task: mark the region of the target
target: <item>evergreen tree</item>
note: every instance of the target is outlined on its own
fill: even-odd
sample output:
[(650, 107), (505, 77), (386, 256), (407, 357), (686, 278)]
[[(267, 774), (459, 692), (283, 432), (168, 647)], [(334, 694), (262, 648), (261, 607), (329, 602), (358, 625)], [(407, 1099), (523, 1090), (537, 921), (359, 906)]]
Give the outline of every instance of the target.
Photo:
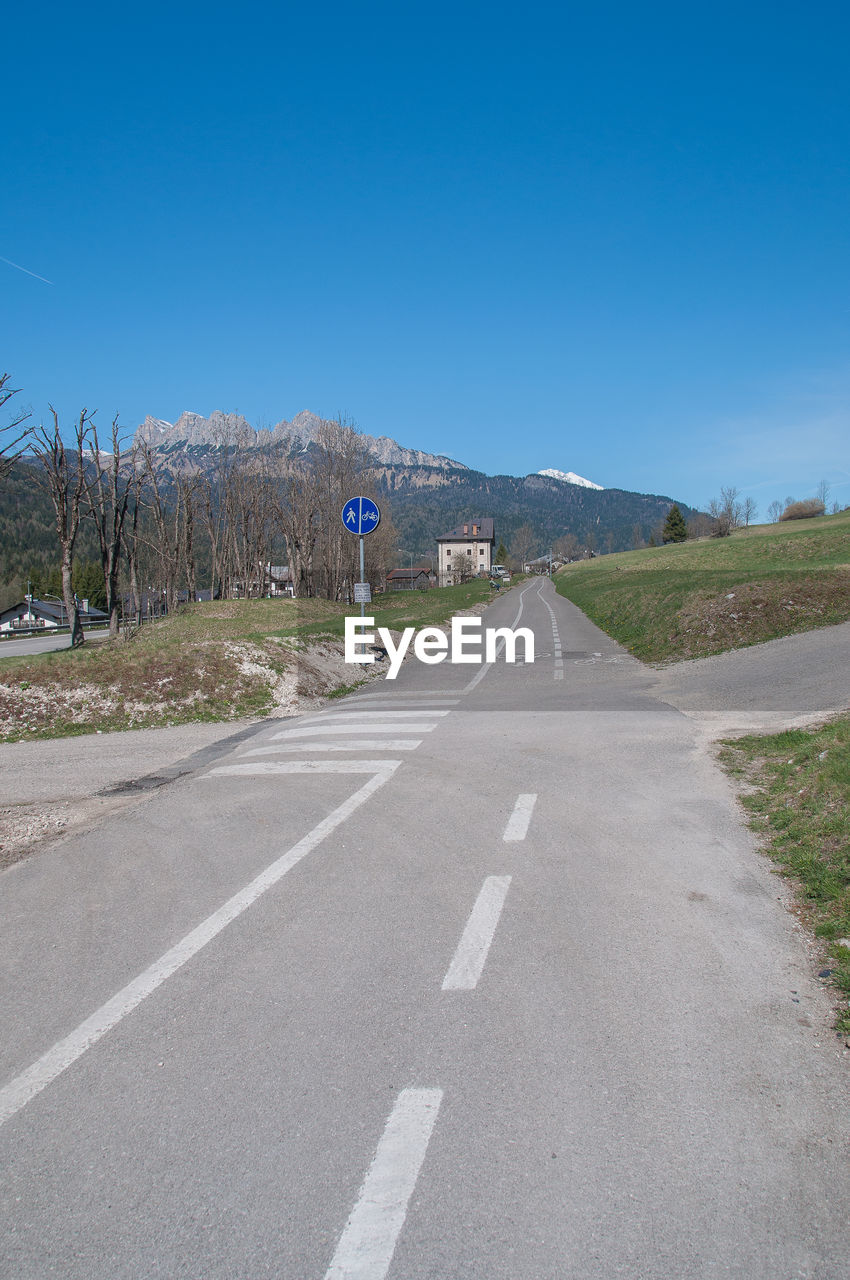
[(674, 503), (671, 507), (665, 521), (662, 534), (663, 544), (684, 542), (689, 537), (686, 523), (679, 507)]
[(501, 538), (499, 544), (496, 554), (494, 563), (504, 565), (508, 558), (508, 552)]
[(87, 561), (75, 567), (73, 575), (73, 588), (80, 600), (88, 599), (90, 606), (103, 610), (106, 604), (106, 594), (103, 573), (100, 565), (94, 561)]

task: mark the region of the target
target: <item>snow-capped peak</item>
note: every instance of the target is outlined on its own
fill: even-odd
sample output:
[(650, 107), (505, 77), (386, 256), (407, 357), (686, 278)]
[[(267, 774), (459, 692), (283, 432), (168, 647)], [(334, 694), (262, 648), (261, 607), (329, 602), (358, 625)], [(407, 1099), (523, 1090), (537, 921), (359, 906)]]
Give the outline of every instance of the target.
[(580, 486), (596, 490), (602, 490), (604, 487), (578, 475), (572, 472), (564, 472), (553, 468), (541, 469), (537, 474), (545, 477)]

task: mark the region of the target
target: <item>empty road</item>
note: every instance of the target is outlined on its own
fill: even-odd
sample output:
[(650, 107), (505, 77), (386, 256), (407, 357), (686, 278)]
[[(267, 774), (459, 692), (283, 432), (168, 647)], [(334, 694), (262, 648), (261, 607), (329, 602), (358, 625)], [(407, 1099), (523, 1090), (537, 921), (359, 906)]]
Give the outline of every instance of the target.
[(0, 920), (4, 942), (0, 1052), (0, 1273), (9, 1277), (332, 1280), (845, 1280), (850, 1253), (847, 1060), (784, 890), (742, 825), (729, 784), (703, 749), (704, 725), (684, 712), (687, 691), (633, 660), (539, 579), (493, 603), (484, 624), (533, 627), (537, 650), (534, 664), (404, 666), (400, 675), (299, 719), (264, 723), (194, 762), (131, 805), (2, 873)]

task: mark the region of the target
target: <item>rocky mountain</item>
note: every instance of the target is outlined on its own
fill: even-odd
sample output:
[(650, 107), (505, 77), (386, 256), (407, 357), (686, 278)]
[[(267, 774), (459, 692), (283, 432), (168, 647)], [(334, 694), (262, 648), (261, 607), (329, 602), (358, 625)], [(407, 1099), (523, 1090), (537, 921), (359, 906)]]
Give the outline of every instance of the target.
[[(673, 498), (605, 488), (578, 475), (551, 468), (525, 476), (490, 476), (447, 457), (404, 447), (389, 437), (362, 436), (375, 463), (371, 479), (379, 500), (385, 499), (405, 550), (421, 556), (434, 551), (436, 537), (473, 515), (494, 516), (497, 536), (509, 546), (512, 535), (520, 525), (530, 524), (539, 536), (539, 551), (548, 550), (556, 539), (568, 533), (602, 551), (623, 550), (659, 531)], [(214, 412), (209, 418), (185, 411), (174, 424), (148, 416), (135, 436), (157, 450), (175, 471), (190, 460), (195, 467), (225, 441), (246, 448), (275, 443), (308, 452), (324, 420), (306, 410), (272, 428), (253, 429), (241, 415)], [(693, 513), (681, 500), (678, 504), (687, 519)]]
[[(244, 447), (290, 442), (303, 449), (316, 441), (318, 432), (324, 420), (309, 411), (301, 411), (290, 421), (283, 420), (271, 428), (253, 429), (243, 416), (215, 411), (207, 418), (185, 410), (174, 424), (148, 416), (136, 431), (135, 440), (171, 452), (198, 447), (216, 447), (224, 443), (237, 444)], [(387, 436), (375, 437), (364, 434), (362, 439), (373, 458), (383, 466), (422, 466), (451, 471), (467, 471), (468, 467), (450, 458), (404, 447)]]

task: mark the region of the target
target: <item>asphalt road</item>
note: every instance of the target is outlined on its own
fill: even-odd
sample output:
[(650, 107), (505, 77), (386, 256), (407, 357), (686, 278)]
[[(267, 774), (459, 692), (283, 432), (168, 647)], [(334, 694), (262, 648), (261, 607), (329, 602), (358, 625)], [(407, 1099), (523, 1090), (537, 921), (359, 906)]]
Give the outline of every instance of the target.
[(495, 602), (485, 624), (533, 626), (538, 647), (534, 665), (430, 666), (408, 660), (399, 677), (302, 719), (265, 724), (231, 744), (220, 742), (139, 801), (3, 873), (0, 921), (4, 940), (0, 1056), (0, 1272), (11, 1277), (333, 1280), (672, 1280), (844, 1280), (850, 1255), (847, 1062), (785, 894), (741, 823), (729, 785), (701, 747), (701, 725), (673, 704), (670, 686), (620, 650), (542, 580)]
[[(68, 648), (70, 644), (70, 633), (66, 631), (58, 634), (47, 631), (43, 634), (0, 641), (0, 657), (26, 656)], [(85, 636), (86, 643), (98, 643), (109, 638), (108, 628), (96, 631), (86, 631)]]

